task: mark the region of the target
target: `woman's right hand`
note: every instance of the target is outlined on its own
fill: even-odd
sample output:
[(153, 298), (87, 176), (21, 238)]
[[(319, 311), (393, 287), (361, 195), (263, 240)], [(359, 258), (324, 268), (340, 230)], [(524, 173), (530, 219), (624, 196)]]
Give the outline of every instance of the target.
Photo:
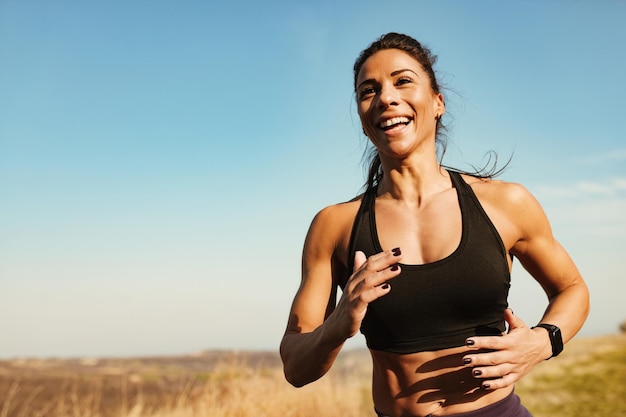
[(354, 258), (354, 270), (347, 282), (334, 312), (337, 319), (345, 323), (348, 338), (354, 336), (359, 330), (369, 303), (385, 295), (391, 291), (391, 285), (389, 281), (399, 275), (401, 271), (398, 264), (402, 256), (400, 248), (396, 248), (379, 253), (367, 258), (363, 252), (357, 251)]

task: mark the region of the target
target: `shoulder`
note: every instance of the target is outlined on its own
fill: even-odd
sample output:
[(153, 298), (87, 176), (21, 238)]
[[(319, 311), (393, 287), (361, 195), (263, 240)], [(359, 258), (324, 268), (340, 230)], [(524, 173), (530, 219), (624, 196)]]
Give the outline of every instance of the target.
[(544, 236), (551, 236), (551, 228), (545, 212), (538, 201), (526, 187), (518, 183), (491, 179), (485, 179), (463, 175), (465, 180), (471, 187), (483, 207), (502, 234), (508, 238), (509, 246), (517, 245), (522, 241), (526, 241), (533, 237)]
[(361, 203), (361, 196), (349, 201), (328, 206), (319, 211), (314, 217), (311, 223), (307, 236), (305, 244), (305, 250), (321, 251), (327, 254), (339, 250), (347, 253), (347, 248), (353, 223)]
[(536, 199), (526, 187), (518, 183), (492, 179), (487, 179), (475, 177), (468, 175), (463, 175), (464, 180), (469, 184), (480, 201), (507, 210), (516, 211), (522, 209), (526, 209), (530, 206), (538, 206), (538, 202)]
[(353, 219), (360, 207), (362, 195), (349, 201), (331, 205), (323, 208), (314, 216), (312, 224), (318, 224), (321, 226), (336, 226), (350, 219)]

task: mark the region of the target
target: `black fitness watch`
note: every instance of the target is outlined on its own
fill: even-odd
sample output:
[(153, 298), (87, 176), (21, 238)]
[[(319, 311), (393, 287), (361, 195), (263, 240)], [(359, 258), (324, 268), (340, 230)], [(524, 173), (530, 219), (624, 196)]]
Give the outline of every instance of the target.
[(547, 330), (548, 332), (552, 348), (552, 356), (549, 358), (558, 356), (563, 350), (563, 342), (560, 328), (555, 325), (549, 324), (541, 323), (533, 327), (533, 329), (537, 327), (541, 327)]

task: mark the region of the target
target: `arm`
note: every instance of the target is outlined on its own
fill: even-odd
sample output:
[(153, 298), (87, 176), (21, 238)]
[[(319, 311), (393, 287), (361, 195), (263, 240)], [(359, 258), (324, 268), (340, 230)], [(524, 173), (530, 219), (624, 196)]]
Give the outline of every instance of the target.
[[(563, 247), (552, 236), (546, 219), (545, 221), (545, 232), (530, 240), (521, 242), (512, 251), (527, 271), (539, 282), (546, 293), (549, 303), (540, 322), (554, 324), (561, 329), (564, 344), (572, 339), (581, 328), (589, 312), (589, 295), (587, 287), (575, 264)], [(547, 345), (544, 360), (551, 356), (550, 344), (545, 329), (533, 329), (542, 336), (543, 342)]]
[[(564, 343), (570, 340), (581, 328), (589, 312), (589, 296), (587, 287), (574, 263), (562, 246), (554, 238), (549, 222), (542, 208), (532, 195), (521, 186), (513, 184), (505, 184), (501, 206), (511, 227), (514, 238), (510, 253), (519, 259), (523, 267), (535, 278), (545, 291), (548, 298), (548, 305), (541, 322), (557, 325), (561, 330)], [(480, 374), (474, 376), (481, 378), (494, 378), (483, 383), (483, 388), (494, 389), (511, 385), (527, 373), (536, 365), (552, 355), (552, 350), (546, 330), (541, 328), (532, 329), (508, 310), (504, 314), (509, 326), (509, 332), (503, 337), (477, 337), (469, 338), (472, 349), (487, 348), (494, 352), (467, 355), (463, 358)]]
[(345, 271), (333, 261), (338, 243), (341, 237), (341, 230), (350, 230), (341, 227), (341, 216), (336, 206), (325, 209), (316, 216), (310, 228), (304, 245), (302, 267), (302, 279), (301, 284), (293, 302), (286, 331), (281, 342), (280, 351), (286, 379), (294, 386), (303, 386), (320, 378), (329, 370), (346, 340), (358, 331), (368, 303), (390, 291), (389, 286), (384, 283), (398, 274), (399, 270), (391, 271), (389, 267), (400, 261), (400, 255), (395, 255), (391, 251), (375, 255), (366, 260), (364, 254), (358, 251), (355, 257), (355, 272), (348, 281), (339, 302), (335, 307), (337, 275)]

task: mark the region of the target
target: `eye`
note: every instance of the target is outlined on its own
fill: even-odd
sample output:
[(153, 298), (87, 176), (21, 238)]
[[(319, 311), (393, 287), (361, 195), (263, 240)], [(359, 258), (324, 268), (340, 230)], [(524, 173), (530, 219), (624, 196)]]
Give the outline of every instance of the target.
[(413, 79), (412, 79), (409, 77), (401, 77), (396, 81), (396, 85), (403, 85), (411, 83), (413, 83)]
[(367, 98), (370, 96), (375, 94), (376, 93), (376, 89), (372, 86), (364, 86), (359, 92), (359, 99), (362, 100)]

